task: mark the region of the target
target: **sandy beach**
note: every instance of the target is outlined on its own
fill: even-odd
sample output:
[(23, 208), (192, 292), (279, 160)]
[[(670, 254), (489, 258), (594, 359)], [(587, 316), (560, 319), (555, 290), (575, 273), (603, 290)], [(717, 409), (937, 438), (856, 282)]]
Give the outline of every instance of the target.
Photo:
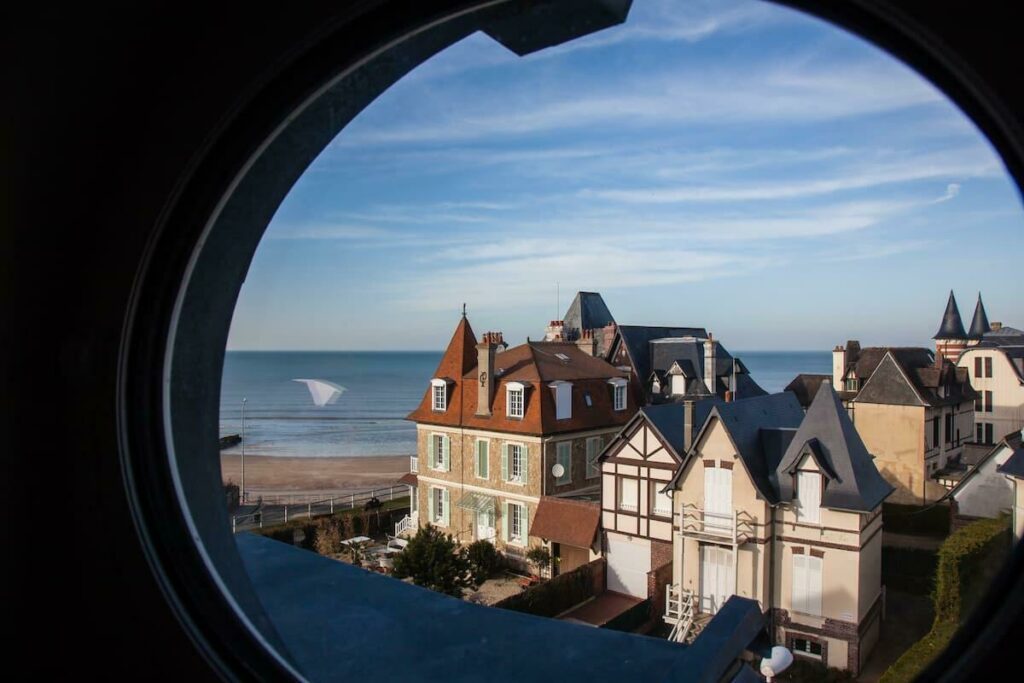
[[(305, 457), (250, 455), (245, 457), (246, 475), (246, 488), (250, 496), (316, 493), (330, 494), (389, 486), (409, 471), (409, 456), (323, 457)], [(222, 480), (239, 484), (241, 479), (240, 454), (221, 454)]]

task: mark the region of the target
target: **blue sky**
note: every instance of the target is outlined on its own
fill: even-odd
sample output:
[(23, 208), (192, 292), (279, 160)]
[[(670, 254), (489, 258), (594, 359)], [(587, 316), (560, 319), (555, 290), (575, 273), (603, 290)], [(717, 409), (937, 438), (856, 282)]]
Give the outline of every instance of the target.
[(440, 349), (447, 343), (465, 301), (476, 332), (501, 329), (513, 344), (541, 336), (547, 321), (561, 315), (576, 289), (600, 291), (620, 324), (703, 325), (733, 349), (827, 349), (852, 337), (868, 344), (929, 345), (951, 288), (968, 323), (980, 289), (991, 319), (1024, 328), (1024, 281), (1019, 264), (1024, 235), (1020, 197), (990, 145), (965, 116), (920, 76), (876, 48), (819, 20), (768, 3), (636, 0), (626, 24), (521, 59), (483, 35), (472, 36), (419, 67), (369, 106), (313, 163), (279, 208), (254, 259), (233, 319), (228, 349)]

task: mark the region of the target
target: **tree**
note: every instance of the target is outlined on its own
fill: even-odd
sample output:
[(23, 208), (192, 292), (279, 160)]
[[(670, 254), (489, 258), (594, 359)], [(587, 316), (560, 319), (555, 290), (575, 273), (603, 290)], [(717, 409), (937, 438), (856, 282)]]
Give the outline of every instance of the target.
[(552, 559), (551, 554), (546, 546), (536, 546), (527, 551), (526, 558), (530, 563), (537, 567), (538, 575), (542, 573), (545, 568), (550, 568)]
[(467, 556), (471, 565), (474, 582), (479, 585), (492, 575), (498, 569), (500, 558), (493, 544), (486, 540), (477, 540), (467, 547)]
[(471, 572), (472, 568), (466, 552), (450, 534), (445, 534), (431, 524), (427, 524), (419, 529), (416, 535), (412, 537), (403, 552), (395, 558), (393, 576), (400, 578), (411, 578), (415, 584), (439, 592), (456, 597), (462, 597), (463, 588), (474, 588)]

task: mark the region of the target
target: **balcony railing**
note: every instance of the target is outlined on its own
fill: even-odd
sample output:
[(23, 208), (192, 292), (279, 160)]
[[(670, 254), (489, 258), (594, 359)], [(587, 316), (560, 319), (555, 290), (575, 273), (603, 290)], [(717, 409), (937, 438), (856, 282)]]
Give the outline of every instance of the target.
[(619, 502), (618, 509), (629, 512), (637, 512), (638, 508), (637, 504), (632, 504), (623, 502)]
[(418, 456), (410, 456), (410, 473), (417, 474), (419, 470), (418, 465)]
[(734, 545), (741, 545), (754, 537), (756, 524), (753, 518), (743, 510), (735, 510), (731, 513), (722, 513), (710, 512), (691, 504), (684, 504), (682, 510), (682, 520), (680, 533), (684, 536), (699, 538), (707, 540), (719, 540), (728, 542)]

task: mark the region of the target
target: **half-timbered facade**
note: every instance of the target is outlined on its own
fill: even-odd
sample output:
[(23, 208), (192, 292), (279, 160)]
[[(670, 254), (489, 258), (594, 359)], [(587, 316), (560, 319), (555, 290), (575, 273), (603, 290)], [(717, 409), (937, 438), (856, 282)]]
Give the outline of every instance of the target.
[(681, 639), (701, 614), (714, 614), (732, 594), (757, 600), (773, 617), (773, 638), (798, 654), (857, 673), (877, 638), (881, 601), (881, 503), (893, 490), (874, 466), (842, 403), (826, 380), (805, 415), (792, 392), (714, 405), (667, 488), (673, 493), (673, 584), (666, 589), (666, 619), (674, 624)]

